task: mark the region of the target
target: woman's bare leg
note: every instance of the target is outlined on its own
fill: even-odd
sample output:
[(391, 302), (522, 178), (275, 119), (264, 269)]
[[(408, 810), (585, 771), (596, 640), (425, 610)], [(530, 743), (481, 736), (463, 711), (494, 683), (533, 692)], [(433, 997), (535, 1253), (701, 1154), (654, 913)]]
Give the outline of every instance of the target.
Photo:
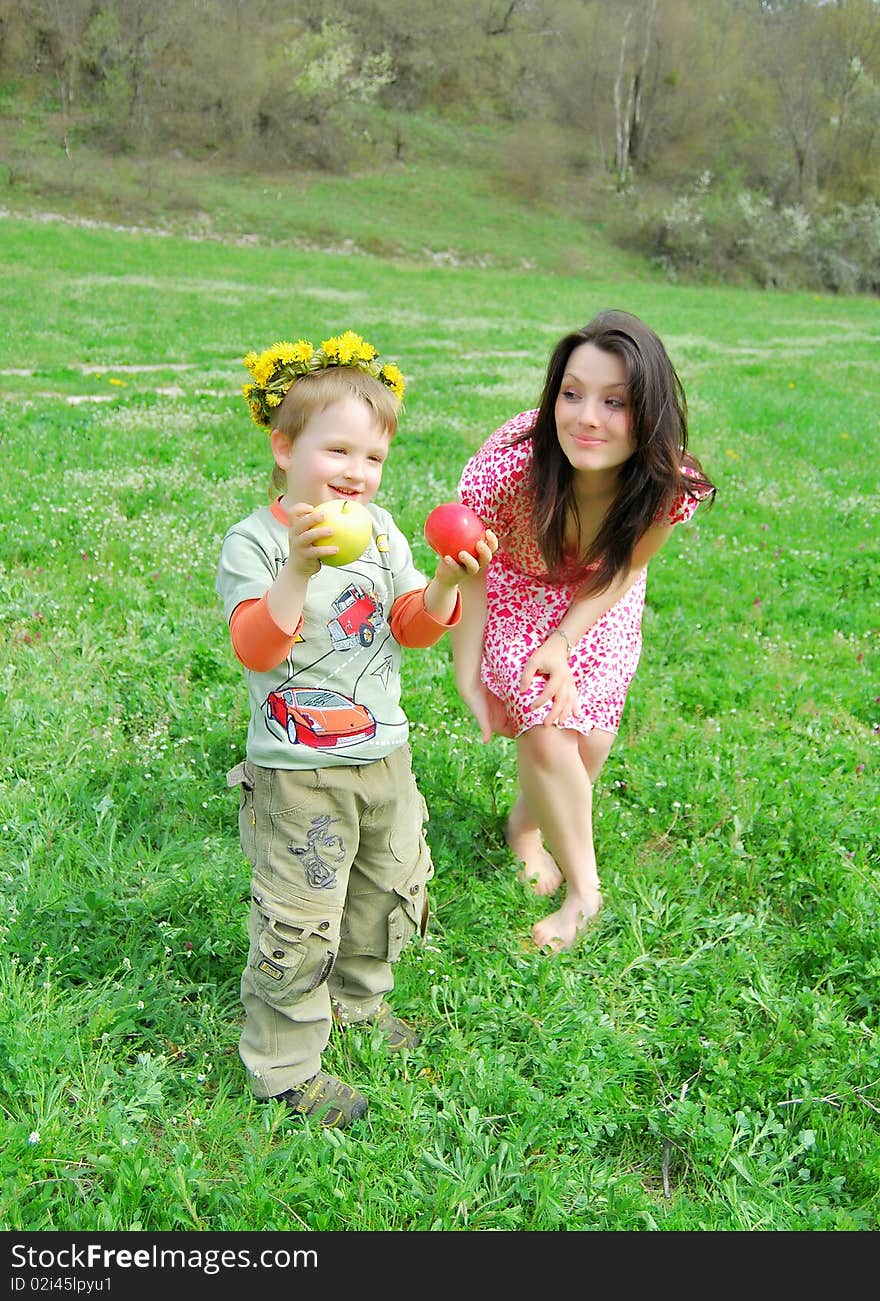
[(616, 738), (616, 734), (595, 727), (588, 735), (577, 734), (579, 751), (581, 759), (592, 783), (596, 783)]
[(560, 908), (534, 925), (532, 932), (536, 945), (554, 952), (572, 947), (579, 933), (602, 906), (592, 829), (592, 772), (597, 776), (615, 738), (609, 733), (595, 732), (586, 738), (571, 730), (537, 726), (522, 734), (517, 741), (519, 774), (524, 807), (536, 822), (554, 862), (567, 883), (566, 897)]
[(520, 881), (530, 887), (539, 896), (553, 894), (563, 882), (563, 876), (554, 860), (544, 847), (538, 822), (531, 815), (521, 790), (505, 824), (504, 835), (512, 853), (522, 864), (519, 874)]
[[(504, 827), (505, 839), (515, 857), (522, 863), (518, 878), (540, 896), (549, 895), (555, 892), (563, 882), (564, 878), (557, 864), (545, 847), (537, 819), (531, 814), (521, 789)], [(597, 780), (615, 739), (615, 734), (595, 728), (588, 736), (577, 734), (579, 752), (585, 769), (592, 782)]]

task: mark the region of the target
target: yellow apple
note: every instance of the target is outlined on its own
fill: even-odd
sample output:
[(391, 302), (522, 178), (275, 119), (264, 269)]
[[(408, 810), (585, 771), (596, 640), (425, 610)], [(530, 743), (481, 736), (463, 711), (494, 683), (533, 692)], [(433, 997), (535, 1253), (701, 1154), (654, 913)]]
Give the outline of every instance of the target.
[(343, 566), (359, 558), (370, 543), (372, 536), (372, 519), (365, 506), (357, 502), (343, 499), (334, 499), (320, 503), (316, 508), (324, 517), (323, 524), (333, 529), (332, 536), (320, 539), (317, 545), (334, 545), (339, 547), (338, 554), (323, 558), (323, 563), (332, 566)]

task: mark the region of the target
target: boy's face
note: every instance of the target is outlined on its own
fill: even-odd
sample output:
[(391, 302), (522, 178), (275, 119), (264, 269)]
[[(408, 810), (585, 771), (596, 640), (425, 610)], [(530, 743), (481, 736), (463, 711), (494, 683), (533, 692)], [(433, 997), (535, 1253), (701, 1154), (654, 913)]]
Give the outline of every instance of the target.
[(276, 462), (286, 475), (289, 503), (304, 502), (314, 506), (333, 499), (348, 499), (366, 505), (373, 499), (380, 485), (383, 466), (390, 448), (390, 436), (383, 430), (370, 406), (358, 396), (341, 398), (313, 416), (292, 442), (277, 431), (272, 432), (272, 447)]

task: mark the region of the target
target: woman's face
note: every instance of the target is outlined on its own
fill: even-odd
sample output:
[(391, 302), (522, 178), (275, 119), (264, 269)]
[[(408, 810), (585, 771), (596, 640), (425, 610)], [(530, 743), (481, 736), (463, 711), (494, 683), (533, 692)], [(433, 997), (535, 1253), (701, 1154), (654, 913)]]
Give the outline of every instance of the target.
[(617, 471), (636, 451), (636, 440), (632, 431), (632, 418), (627, 370), (624, 360), (616, 354), (601, 349), (590, 342), (575, 347), (569, 357), (554, 408), (557, 435), (562, 451), (572, 466), (576, 477)]

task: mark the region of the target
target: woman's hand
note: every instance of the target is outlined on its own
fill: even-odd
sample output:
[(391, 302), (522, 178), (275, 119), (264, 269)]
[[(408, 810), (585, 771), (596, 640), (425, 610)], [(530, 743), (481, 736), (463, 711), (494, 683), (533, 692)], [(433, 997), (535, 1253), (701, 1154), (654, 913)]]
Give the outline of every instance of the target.
[(553, 633), (526, 661), (519, 688), (524, 691), (530, 687), (536, 675), (544, 676), (546, 681), (539, 695), (529, 708), (534, 710), (552, 701), (552, 706), (543, 722), (545, 726), (555, 724), (561, 719), (577, 712), (579, 701), (569, 660), (568, 642), (561, 633)]
[(458, 685), (458, 690), (461, 697), (471, 710), (480, 728), (482, 742), (486, 744), (490, 742), (494, 734), (514, 738), (515, 729), (504, 708), (503, 702), (481, 682), (468, 686)]

